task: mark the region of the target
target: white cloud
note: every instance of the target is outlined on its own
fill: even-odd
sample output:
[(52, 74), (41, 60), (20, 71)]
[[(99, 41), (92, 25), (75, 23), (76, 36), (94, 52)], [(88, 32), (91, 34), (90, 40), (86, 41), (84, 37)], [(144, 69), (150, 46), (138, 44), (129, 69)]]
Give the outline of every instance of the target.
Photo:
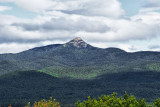
[(150, 25), (146, 23), (144, 23), (137, 21), (132, 20), (118, 19), (119, 20), (111, 19), (105, 19), (103, 20), (110, 29), (109, 31), (103, 33), (95, 32), (97, 33), (87, 32), (77, 32), (77, 35), (88, 35), (85, 37), (86, 36), (81, 36), (87, 39), (89, 39), (93, 41), (101, 41), (112, 42), (119, 41), (119, 42), (123, 41), (140, 40), (144, 40), (149, 38), (156, 37), (158, 32), (158, 28), (157, 30), (158, 25)]
[(34, 22), (28, 23), (14, 23), (13, 26), (19, 27), (25, 30), (30, 31), (38, 31), (47, 32), (45, 31), (52, 32), (57, 30), (60, 31), (67, 31), (71, 32), (71, 31), (75, 32), (79, 31), (94, 32), (99, 32), (101, 33), (109, 31), (111, 29), (103, 22), (105, 21), (99, 20), (96, 18), (84, 17), (76, 15), (77, 16), (73, 15), (72, 15), (67, 17), (53, 18), (47, 21), (40, 24), (41, 23), (36, 24), (38, 23), (32, 23)]
[(141, 13), (146, 12), (152, 12), (160, 10), (160, 1), (158, 0), (147, 0), (146, 4), (140, 9), (140, 11)]
[(60, 40), (59, 41), (55, 40), (56, 41), (44, 41), (36, 43), (15, 43), (17, 42), (13, 43), (1, 43), (0, 46), (0, 51), (1, 49), (0, 54), (7, 53), (18, 53), (23, 51), (26, 50), (41, 46), (44, 46), (52, 44), (62, 44), (65, 42)]
[(6, 2), (13, 2), (13, 0), (0, 0), (0, 2), (3, 2), (1, 3)]
[(35, 45), (29, 44), (25, 44), (11, 43), (2, 43), (4, 44), (0, 44), (0, 51), (1, 49), (0, 54), (5, 53), (17, 53), (22, 51), (27, 50), (31, 48), (35, 47)]
[(148, 24), (149, 25), (159, 25), (160, 23), (160, 13), (156, 12), (149, 12), (145, 13), (141, 13), (136, 15), (132, 17), (132, 20), (137, 21)]
[(76, 2), (79, 3), (79, 8), (76, 9), (72, 11), (68, 11), (68, 13), (73, 14), (80, 14), (88, 16), (98, 16), (113, 17), (115, 18), (123, 16), (125, 13), (123, 9), (121, 9), (121, 4), (116, 0), (99, 0), (101, 1), (95, 0), (84, 0), (86, 1)]
[[(100, 16), (111, 17), (115, 17), (115, 18), (123, 16), (125, 13), (123, 9), (121, 7), (121, 3), (116, 0), (99, 0), (101, 1), (95, 0), (7, 0), (6, 2), (13, 2), (14, 3), (20, 7), (27, 10), (35, 12), (55, 11), (61, 11), (72, 14), (79, 14), (93, 16)], [(6, 1), (5, 0), (1, 0), (0, 2), (4, 2)]]
[[(2, 27), (1, 25), (0, 39), (1, 37), (1, 43), (9, 42), (26, 43), (35, 43), (42, 42), (50, 40), (53, 41), (57, 40), (61, 40), (65, 41), (73, 38), (77, 36), (79, 36), (90, 42), (99, 43), (104, 44), (104, 42), (128, 42), (134, 40), (145, 40), (149, 38), (156, 37), (159, 33), (159, 29), (158, 31), (159, 25), (158, 26), (157, 23), (156, 19), (159, 18), (158, 15), (154, 15), (158, 18), (152, 17), (154, 16), (144, 14), (144, 15), (140, 14), (133, 17), (130, 20), (126, 19), (115, 19), (104, 17), (97, 16), (97, 17), (86, 16), (76, 15), (69, 15), (61, 13), (62, 14), (48, 14), (48, 16), (42, 16), (38, 17), (33, 20), (19, 20), (13, 17), (9, 18), (13, 20), (9, 22), (6, 21), (5, 23), (5, 19), (9, 19), (7, 17), (2, 17), (3, 22), (4, 22)], [(23, 26), (21, 27), (13, 26), (13, 23), (24, 23), (28, 24), (30, 29), (23, 29), (22, 30)], [(48, 23), (49, 30), (50, 31), (42, 29), (45, 23)], [(39, 26), (38, 29), (34, 30), (29, 30), (33, 27), (37, 25), (36, 24)], [(108, 29), (105, 31), (101, 32), (102, 29), (106, 27), (103, 26), (106, 25)], [(128, 50), (134, 47), (126, 45), (129, 47), (125, 48), (121, 48)], [(153, 22), (148, 23), (148, 20), (152, 20)], [(89, 29), (94, 29), (94, 32), (93, 32)], [(46, 26), (45, 27), (45, 29), (48, 29)], [(56, 21), (59, 20), (60, 18), (60, 21)], [(102, 44), (101, 47), (103, 47)], [(55, 19), (57, 20), (52, 20)]]
[(143, 8), (138, 12), (143, 13), (152, 12), (158, 10), (160, 10), (160, 7), (146, 7), (148, 8)]
[(12, 1), (20, 7), (27, 10), (35, 12), (44, 11), (42, 10), (48, 9), (52, 6), (52, 2), (49, 0), (13, 0), (15, 1)]
[(13, 8), (6, 6), (0, 6), (0, 12), (6, 11), (7, 10), (11, 10)]
[[(125, 14), (124, 10), (121, 8), (121, 4), (116, 0), (78, 0), (80, 1), (74, 0), (30, 0), (8, 0), (8, 2), (13, 2), (22, 8), (31, 11), (40, 13), (33, 19), (23, 19), (15, 17), (8, 15), (0, 15), (1, 24), (0, 25), (0, 48), (3, 52), (18, 52), (36, 46), (40, 46), (51, 43), (52, 45), (56, 41), (62, 41), (59, 43), (62, 43), (77, 36), (81, 37), (87, 41), (95, 46), (104, 47), (102, 48), (111, 47), (118, 47), (127, 51), (143, 50), (145, 46), (136, 46), (136, 44), (130, 44), (131, 41), (138, 40), (143, 40), (143, 41), (154, 38), (158, 37), (160, 33), (160, 13), (146, 10), (144, 10), (149, 8), (144, 8), (140, 13), (134, 16), (127, 19), (123, 17)], [(17, 48), (11, 49), (12, 46), (18, 47)], [(0, 2), (4, 2), (4, 0), (0, 0)], [(8, 48), (7, 46), (6, 43), (9, 43)], [(22, 44), (22, 47), (17, 45)], [(18, 51), (12, 51), (16, 49)], [(6, 49), (7, 47), (8, 51)]]
[(158, 0), (147, 0), (149, 1), (148, 5), (151, 4), (157, 5), (155, 4), (159, 5), (160, 1)]

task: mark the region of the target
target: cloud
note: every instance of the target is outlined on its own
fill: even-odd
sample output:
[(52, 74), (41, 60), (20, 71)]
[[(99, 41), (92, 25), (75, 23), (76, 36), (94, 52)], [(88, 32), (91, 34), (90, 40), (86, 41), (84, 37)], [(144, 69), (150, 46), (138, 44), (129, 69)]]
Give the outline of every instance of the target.
[[(59, 40), (63, 38), (63, 40), (66, 40), (67, 38), (71, 39), (75, 37), (75, 36), (79, 36), (89, 41), (100, 42), (128, 42), (134, 40), (145, 40), (154, 37), (158, 36), (159, 32), (159, 24), (157, 23), (157, 19), (154, 19), (154, 17), (149, 15), (139, 15), (135, 16), (128, 20), (129, 19), (115, 19), (104, 17), (98, 17), (100, 16), (94, 17), (89, 16), (73, 15), (67, 15), (63, 13), (55, 16), (55, 13), (54, 15), (42, 16), (34, 19), (34, 20), (15, 22), (13, 21), (9, 24), (5, 26), (1, 26), (1, 30), (0, 35), (5, 35), (2, 37), (0, 42), (12, 42), (39, 42), (49, 40)], [(152, 22), (148, 23), (148, 19), (154, 21)], [(155, 17), (157, 16), (156, 14)]]
[(31, 31), (24, 31), (12, 26), (6, 26), (4, 27), (5, 26), (1, 27), (0, 32), (0, 43), (36, 43), (49, 40), (54, 40), (65, 39), (71, 35), (71, 33), (63, 31), (59, 32), (57, 31), (50, 33), (45, 32), (43, 33), (36, 31), (37, 32)]
[[(9, 51), (5, 50), (6, 45), (1, 45), (6, 43), (11, 44), (8, 46), (17, 46), (17, 52), (23, 49), (27, 49), (30, 47), (38, 46), (42, 46), (43, 42), (50, 41), (46, 43), (52, 43), (50, 44), (56, 43), (53, 41), (63, 41), (60, 43), (63, 43), (78, 36), (83, 38), (89, 43), (95, 44), (95, 45), (99, 44), (98, 46), (102, 47), (111, 46), (109, 47), (115, 46), (119, 47), (128, 51), (134, 51), (143, 48), (133, 45), (129, 45), (130, 41), (139, 40), (150, 40), (159, 36), (160, 32), (160, 13), (146, 10), (141, 11), (136, 16), (126, 18), (125, 13), (121, 6), (120, 2), (117, 0), (78, 0), (80, 1), (74, 0), (16, 0), (8, 0), (8, 2), (14, 3), (20, 7), (29, 11), (37, 12), (39, 14), (35, 18), (31, 19), (23, 19), (8, 15), (0, 15), (1, 24), (0, 25), (0, 45), (2, 50), (9, 52), (14, 51), (8, 47)], [(142, 9), (152, 9), (146, 6)], [(18, 44), (23, 44), (23, 46), (19, 48)], [(0, 0), (0, 2), (4, 2), (6, 0)], [(30, 46), (27, 44), (33, 44)], [(112, 45), (106, 45), (110, 43)], [(25, 44), (27, 48), (25, 48)], [(114, 45), (119, 44), (121, 45)]]
[(25, 44), (11, 43), (2, 43), (4, 44), (0, 44), (0, 50), (1, 48), (0, 54), (5, 53), (17, 53), (22, 51), (27, 50), (36, 46), (37, 45), (31, 44)]
[(123, 9), (121, 9), (121, 4), (116, 0), (99, 0), (101, 1), (95, 0), (87, 0), (83, 2), (78, 9), (70, 10), (62, 11), (69, 14), (78, 14), (88, 16), (98, 16), (113, 17), (120, 17), (124, 15), (125, 13)]
[(0, 3), (9, 3), (7, 2), (13, 3), (20, 7), (21, 8), (34, 12), (38, 12), (43, 11), (46, 9), (48, 9), (51, 5), (52, 7), (52, 1), (50, 0), (0, 0)]
[(6, 11), (7, 10), (11, 10), (13, 8), (6, 6), (0, 6), (0, 12)]
[(35, 12), (40, 12), (50, 8), (52, 5), (52, 1), (50, 0), (14, 0), (13, 2), (19, 6), (20, 7), (27, 10)]
[(160, 49), (160, 45), (152, 45), (148, 47), (150, 48), (148, 49)]
[[(32, 20), (22, 20), (19, 18), (14, 17), (12, 16), (0, 15), (0, 19), (2, 22), (0, 25), (0, 44), (5, 43), (20, 43), (18, 44), (23, 43), (21, 44), (26, 43), (24, 44), (29, 43), (37, 43), (46, 41), (51, 40), (49, 41), (64, 40), (64, 41), (68, 38), (72, 38), (74, 33), (75, 32), (68, 31), (70, 32), (64, 31), (58, 31), (56, 30), (51, 32), (45, 31), (44, 32), (38, 31), (25, 31), (12, 25), (14, 23), (19, 23), (17, 22), (21, 23), (23, 22), (27, 23), (28, 21), (28, 23)], [(9, 20), (6, 19), (11, 19)]]
[(61, 17), (63, 18), (54, 19), (54, 18), (49, 21), (46, 22), (41, 24), (33, 23), (35, 24), (29, 23), (15, 23), (11, 25), (15, 26), (20, 27), (24, 29), (24, 30), (31, 31), (41, 31), (45, 32), (50, 31), (72, 31), (76, 32), (80, 31), (91, 32), (99, 32), (101, 33), (106, 32), (110, 29), (109, 28), (105, 23), (102, 22), (104, 21), (100, 21), (92, 19), (92, 20), (85, 18), (80, 17), (78, 18), (73, 18), (67, 19), (69, 18)]
[(144, 4), (144, 7), (159, 7), (160, 6), (159, 2), (160, 4), (160, 1), (158, 0), (148, 0), (148, 2), (145, 6)]
[(145, 40), (153, 37), (157, 37), (160, 32), (159, 31), (160, 26), (157, 22), (160, 17), (160, 13), (140, 14), (134, 16), (129, 19), (121, 18), (115, 18), (96, 16), (97, 17), (79, 15), (77, 14), (66, 14), (62, 12), (50, 12), (52, 13), (47, 13), (46, 16), (42, 17), (36, 20), (42, 20), (40, 21), (32, 21), (28, 22), (12, 23), (12, 27), (14, 27), (20, 30), (25, 33), (26, 32), (35, 32), (45, 36), (46, 37), (41, 36), (42, 41), (43, 40), (49, 39), (53, 39), (58, 36), (56, 35), (62, 35), (59, 33), (66, 32), (62, 34), (65, 35), (66, 38), (68, 35), (72, 35), (72, 38), (69, 36), (70, 39), (74, 38), (75, 36), (79, 36), (88, 40), (96, 42), (96, 41), (107, 42), (125, 42), (135, 40)]
[[(95, 0), (7, 0), (6, 2), (11, 2), (16, 4), (18, 6), (29, 11), (36, 12), (56, 11), (60, 11), (69, 14), (78, 14), (88, 16), (97, 16), (112, 17), (116, 18), (124, 16), (125, 12), (121, 7), (121, 3), (116, 0), (99, 0), (101, 1)], [(5, 0), (1, 0), (0, 2), (4, 2), (6, 1)]]
[(0, 51), (1, 49), (0, 54), (5, 53), (17, 53), (22, 52), (22, 51), (31, 49), (36, 47), (49, 45), (52, 44), (61, 44), (65, 42), (61, 40), (57, 41), (56, 39), (53, 43), (53, 41), (44, 41), (36, 43), (15, 43), (17, 42), (13, 43), (0, 43)]
[(119, 20), (107, 19), (106, 20), (107, 27), (108, 25), (110, 29), (108, 32), (101, 33), (97, 32), (96, 33), (86, 32), (78, 32), (79, 35), (88, 35), (86, 36), (81, 36), (87, 39), (89, 39), (93, 41), (97, 41), (110, 42), (125, 42), (135, 40), (144, 40), (155, 37), (158, 35), (159, 31), (159, 26), (157, 25), (151, 25), (137, 21), (131, 20), (127, 20), (123, 19)]
[(8, 2), (12, 2), (14, 0), (0, 0), (1, 3)]
[(160, 10), (160, 1), (158, 0), (148, 0), (148, 2), (144, 5), (140, 11), (141, 12), (151, 12), (155, 11)]

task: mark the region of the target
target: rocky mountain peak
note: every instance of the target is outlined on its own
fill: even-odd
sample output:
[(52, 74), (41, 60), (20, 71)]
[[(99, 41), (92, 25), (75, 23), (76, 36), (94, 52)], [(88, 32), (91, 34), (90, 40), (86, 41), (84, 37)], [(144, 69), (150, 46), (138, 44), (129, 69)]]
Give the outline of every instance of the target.
[(64, 44), (64, 47), (70, 47), (83, 48), (87, 48), (87, 46), (88, 44), (79, 37), (77, 37), (72, 40)]

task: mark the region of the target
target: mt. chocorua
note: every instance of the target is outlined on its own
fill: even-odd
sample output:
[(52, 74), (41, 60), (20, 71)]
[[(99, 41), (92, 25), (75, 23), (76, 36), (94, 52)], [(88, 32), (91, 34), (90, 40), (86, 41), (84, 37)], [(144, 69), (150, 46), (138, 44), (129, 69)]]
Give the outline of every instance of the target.
[(75, 107), (75, 103), (79, 100), (84, 100), (88, 96), (97, 97), (103, 94), (110, 94), (114, 92), (118, 92), (118, 95), (123, 95), (125, 91), (133, 94), (138, 98), (145, 98), (148, 102), (152, 102), (156, 98), (160, 97), (160, 72), (160, 52), (139, 52), (129, 53), (117, 48), (109, 48), (103, 49), (91, 46), (85, 42), (80, 38), (76, 38), (64, 44), (56, 44), (40, 47), (35, 48), (28, 50), (15, 54), (1, 54), (0, 57), (0, 107), (6, 107), (11, 104), (14, 107), (23, 107), (29, 102), (39, 101), (42, 99), (46, 99), (52, 96), (54, 98), (62, 104), (62, 107)]
[(127, 72), (150, 71), (155, 72), (160, 71), (160, 52), (139, 52), (129, 53), (117, 48), (109, 48), (103, 49), (95, 47), (92, 46), (83, 41), (81, 38), (78, 37), (64, 44), (56, 44), (40, 47), (35, 48), (28, 50), (15, 54), (0, 54), (0, 75), (8, 74), (8, 73), (16, 71), (35, 70), (39, 72), (43, 72), (52, 76), (57, 77), (63, 77), (81, 79), (87, 79), (94, 78), (103, 74), (113, 73), (118, 72)]

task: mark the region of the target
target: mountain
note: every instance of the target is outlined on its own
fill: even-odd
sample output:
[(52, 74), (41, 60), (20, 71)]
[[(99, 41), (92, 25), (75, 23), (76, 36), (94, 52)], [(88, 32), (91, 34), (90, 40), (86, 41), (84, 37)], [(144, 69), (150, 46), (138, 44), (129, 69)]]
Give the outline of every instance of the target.
[(87, 48), (89, 45), (80, 38), (78, 37), (74, 39), (69, 42), (64, 44), (63, 46), (65, 47), (69, 47), (80, 48)]
[(139, 52), (129, 53), (117, 48), (107, 48), (105, 49), (94, 47), (88, 44), (80, 38), (78, 37), (64, 44), (55, 44), (31, 49), (15, 54), (1, 54), (0, 57), (0, 75), (6, 74), (10, 72), (19, 71), (32, 70), (36, 70), (40, 72), (43, 72), (52, 76), (57, 77), (64, 77), (82, 79), (88, 79), (105, 74), (109, 73), (122, 72), (127, 72), (131, 70), (136, 72), (139, 71), (160, 71), (160, 52)]
[(74, 103), (79, 100), (84, 100), (89, 96), (93, 97), (97, 97), (103, 94), (110, 94), (114, 92), (120, 93), (118, 95), (123, 95), (125, 91), (133, 94), (138, 98), (146, 98), (149, 103), (160, 96), (160, 52), (143, 51), (130, 53), (120, 49), (116, 48), (107, 48), (105, 49), (94, 47), (84, 41), (80, 38), (76, 38), (64, 44), (56, 44), (40, 47), (33, 48), (16, 54), (0, 54), (0, 107), (7, 107), (10, 103), (14, 107), (24, 107), (28, 101), (34, 102), (40, 100), (44, 98), (46, 99), (50, 97), (56, 98), (62, 105), (62, 107), (74, 107)]

